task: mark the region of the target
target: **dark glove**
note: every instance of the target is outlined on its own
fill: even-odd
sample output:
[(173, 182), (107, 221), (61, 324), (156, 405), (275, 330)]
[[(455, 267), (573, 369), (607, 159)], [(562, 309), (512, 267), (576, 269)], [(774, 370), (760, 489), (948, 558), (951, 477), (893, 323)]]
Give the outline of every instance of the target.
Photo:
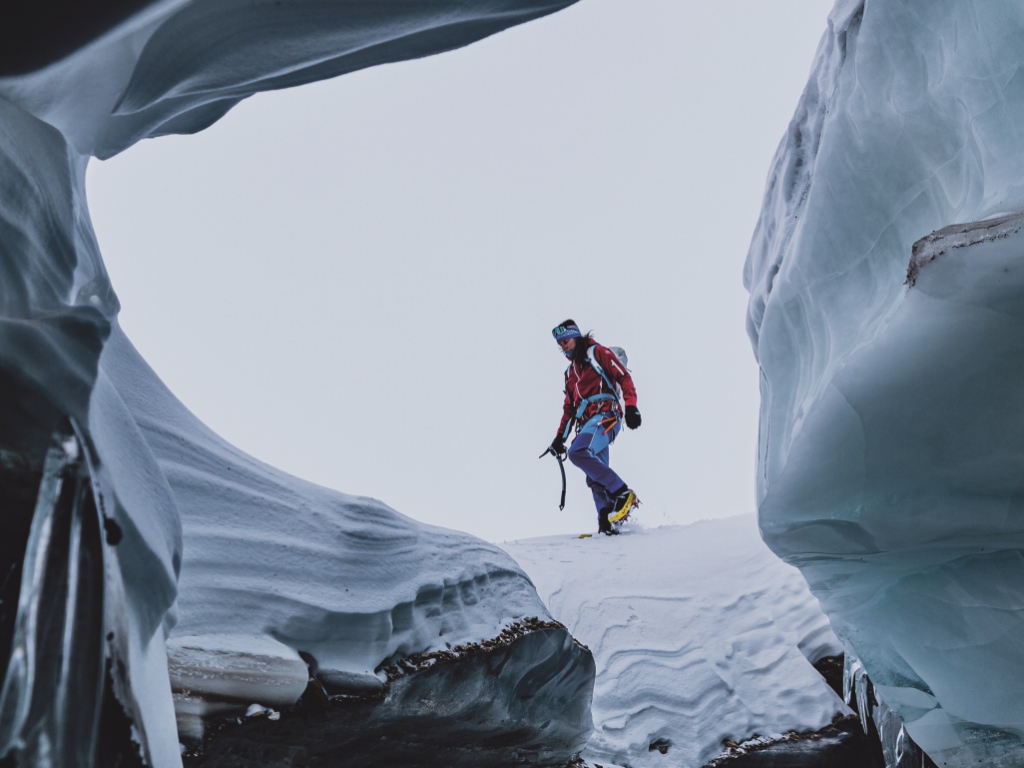
[(626, 425), (629, 429), (633, 430), (641, 426), (642, 420), (640, 412), (636, 406), (626, 406), (625, 411), (625, 419)]
[(561, 456), (564, 458), (566, 452), (564, 440), (562, 436), (558, 435), (552, 442), (545, 452), (541, 454), (540, 458), (542, 458), (549, 453), (551, 453), (557, 456)]

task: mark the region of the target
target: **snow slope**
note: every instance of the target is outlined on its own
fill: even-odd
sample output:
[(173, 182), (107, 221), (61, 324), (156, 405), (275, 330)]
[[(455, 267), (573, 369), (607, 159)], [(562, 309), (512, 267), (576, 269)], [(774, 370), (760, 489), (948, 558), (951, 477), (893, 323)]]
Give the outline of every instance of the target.
[(906, 723), (907, 731), (939, 765), (1024, 765), (1024, 710), (1005, 673), (1024, 666), (1024, 604), (1020, 592), (1024, 523), (1020, 339), (1024, 337), (1024, 246), (1020, 213), (1024, 206), (1024, 89), (1022, 85), (1024, 9), (1018, 2), (946, 0), (924, 3), (840, 0), (832, 11), (806, 91), (774, 161), (744, 277), (751, 294), (748, 327), (762, 371), (761, 439), (758, 468), (760, 528), (770, 548), (802, 570), (844, 644), (862, 661), (879, 697)]
[[(593, 711), (595, 731), (582, 755), (589, 764), (698, 768), (722, 753), (725, 738), (738, 742), (756, 735), (819, 729), (847, 709), (810, 663), (842, 650), (798, 570), (778, 560), (761, 541), (752, 514), (676, 527), (632, 528), (618, 538), (559, 536), (508, 542), (502, 545), (526, 570), (555, 617), (593, 652), (597, 666)], [(656, 746), (669, 746), (664, 754)]]

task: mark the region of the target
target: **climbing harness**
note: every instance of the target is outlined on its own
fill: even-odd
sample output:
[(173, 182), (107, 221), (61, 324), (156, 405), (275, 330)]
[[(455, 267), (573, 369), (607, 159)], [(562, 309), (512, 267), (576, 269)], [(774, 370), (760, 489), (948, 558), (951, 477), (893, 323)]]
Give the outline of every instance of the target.
[(567, 439), (571, 430), (573, 423), (581, 424), (584, 413), (590, 404), (598, 401), (607, 400), (611, 400), (618, 404), (618, 400), (617, 396), (612, 394), (603, 393), (586, 398), (581, 401), (573, 418), (567, 423), (562, 436), (563, 441)]

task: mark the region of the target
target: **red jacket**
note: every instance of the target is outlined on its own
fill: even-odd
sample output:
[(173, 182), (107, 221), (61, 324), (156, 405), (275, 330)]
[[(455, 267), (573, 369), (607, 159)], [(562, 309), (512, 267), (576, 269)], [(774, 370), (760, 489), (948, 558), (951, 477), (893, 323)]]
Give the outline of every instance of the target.
[[(562, 417), (557, 435), (563, 435), (569, 422), (576, 414), (579, 405), (584, 399), (598, 394), (609, 393), (608, 386), (589, 361), (585, 360), (581, 363), (574, 361), (567, 369), (565, 375), (565, 397)], [(630, 375), (614, 352), (596, 342), (590, 341), (591, 353), (612, 383), (619, 386), (626, 406), (636, 406), (637, 401), (636, 391)], [(578, 426), (583, 424), (596, 413), (611, 409), (617, 401), (605, 399), (590, 404), (579, 419)], [(587, 343), (582, 338), (576, 343)], [(616, 403), (615, 410), (619, 409)]]

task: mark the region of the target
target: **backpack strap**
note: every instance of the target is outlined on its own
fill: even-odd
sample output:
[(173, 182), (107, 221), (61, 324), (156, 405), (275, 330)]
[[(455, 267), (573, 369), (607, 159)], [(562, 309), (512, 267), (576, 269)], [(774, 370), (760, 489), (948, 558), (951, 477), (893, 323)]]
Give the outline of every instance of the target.
[(594, 346), (587, 348), (587, 360), (603, 380), (605, 384), (616, 401), (618, 401), (617, 388), (607, 375), (602, 367), (596, 359), (596, 357), (593, 353)]

